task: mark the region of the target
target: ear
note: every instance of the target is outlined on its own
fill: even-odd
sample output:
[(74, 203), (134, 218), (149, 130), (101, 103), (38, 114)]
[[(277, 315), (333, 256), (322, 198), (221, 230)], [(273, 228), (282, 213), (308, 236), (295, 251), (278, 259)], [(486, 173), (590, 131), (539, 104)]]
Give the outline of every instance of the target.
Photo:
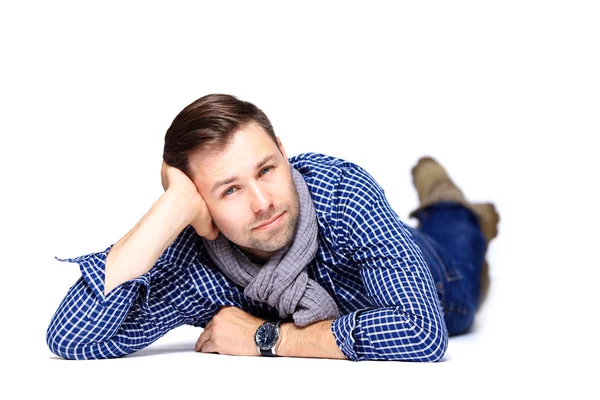
[(277, 143), (280, 151), (284, 157), (286, 161), (287, 162), (288, 162), (288, 158), (283, 145), (279, 137), (277, 137)]

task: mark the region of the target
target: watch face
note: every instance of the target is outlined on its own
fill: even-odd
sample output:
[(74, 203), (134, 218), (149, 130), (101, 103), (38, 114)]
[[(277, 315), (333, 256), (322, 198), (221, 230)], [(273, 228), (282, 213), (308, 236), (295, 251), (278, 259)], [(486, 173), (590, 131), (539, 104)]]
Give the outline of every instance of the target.
[(276, 344), (278, 337), (277, 327), (272, 324), (263, 324), (257, 331), (255, 339), (257, 346), (263, 349), (270, 349)]

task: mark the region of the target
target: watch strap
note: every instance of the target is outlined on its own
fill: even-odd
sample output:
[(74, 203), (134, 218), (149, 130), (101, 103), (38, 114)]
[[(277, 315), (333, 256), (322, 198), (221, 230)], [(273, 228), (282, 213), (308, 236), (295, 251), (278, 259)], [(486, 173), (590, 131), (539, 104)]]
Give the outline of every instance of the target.
[(264, 323), (268, 323), (273, 324), (277, 327), (278, 333), (278, 338), (276, 342), (271, 349), (261, 349), (261, 348), (257, 346), (257, 348), (259, 352), (262, 356), (273, 357), (278, 357), (280, 356), (276, 354), (275, 347), (276, 347), (279, 340), (280, 331), (279, 331), (281, 323), (284, 322), (281, 320), (277, 320), (279, 321), (267, 321)]
[(259, 351), (262, 356), (275, 357), (279, 357), (275, 352), (274, 346), (273, 348), (269, 350), (265, 350), (258, 348)]

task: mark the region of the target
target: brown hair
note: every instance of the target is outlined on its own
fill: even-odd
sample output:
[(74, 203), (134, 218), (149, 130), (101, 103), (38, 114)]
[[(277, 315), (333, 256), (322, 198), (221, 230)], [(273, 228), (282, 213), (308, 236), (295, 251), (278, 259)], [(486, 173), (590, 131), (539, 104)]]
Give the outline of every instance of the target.
[(253, 104), (240, 100), (234, 96), (223, 94), (210, 94), (200, 98), (187, 106), (177, 115), (166, 132), (163, 156), (163, 160), (169, 165), (181, 170), (190, 177), (190, 170), (188, 162), (189, 156), (197, 150), (207, 148), (222, 149), (232, 140), (233, 134), (246, 124), (254, 121), (260, 125), (277, 145), (277, 140), (272, 126), (265, 113)]

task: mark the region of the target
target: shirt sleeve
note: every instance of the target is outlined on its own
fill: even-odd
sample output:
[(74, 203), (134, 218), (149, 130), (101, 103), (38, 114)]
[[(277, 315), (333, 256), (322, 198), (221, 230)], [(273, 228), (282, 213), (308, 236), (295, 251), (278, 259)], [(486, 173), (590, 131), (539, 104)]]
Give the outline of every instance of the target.
[(105, 296), (104, 289), (105, 261), (112, 245), (103, 251), (78, 257), (56, 260), (78, 264), (82, 275), (69, 290), (52, 318), (46, 334), (47, 344), (53, 353), (67, 359), (93, 359), (118, 357), (132, 353), (151, 344), (172, 329), (184, 324), (201, 324), (212, 317), (219, 308), (212, 301), (201, 297), (194, 297), (194, 315), (184, 312), (163, 293), (167, 293), (164, 286), (176, 284), (165, 277), (183, 273), (186, 265), (191, 263), (195, 251), (193, 229), (188, 226), (176, 239), (161, 256), (149, 272), (135, 279), (122, 283)]
[(338, 228), (338, 242), (346, 255), (358, 269), (366, 291), (373, 304), (372, 308), (357, 310), (334, 321), (332, 325), (332, 332), (341, 351), (351, 360), (374, 360), (439, 361), (445, 353), (448, 345), (448, 335), (441, 306), (431, 274), (420, 250), (413, 240), (411, 235), (389, 204), (383, 191), (371, 176), (360, 167), (356, 166), (345, 171), (342, 177), (333, 212), (340, 222)]

